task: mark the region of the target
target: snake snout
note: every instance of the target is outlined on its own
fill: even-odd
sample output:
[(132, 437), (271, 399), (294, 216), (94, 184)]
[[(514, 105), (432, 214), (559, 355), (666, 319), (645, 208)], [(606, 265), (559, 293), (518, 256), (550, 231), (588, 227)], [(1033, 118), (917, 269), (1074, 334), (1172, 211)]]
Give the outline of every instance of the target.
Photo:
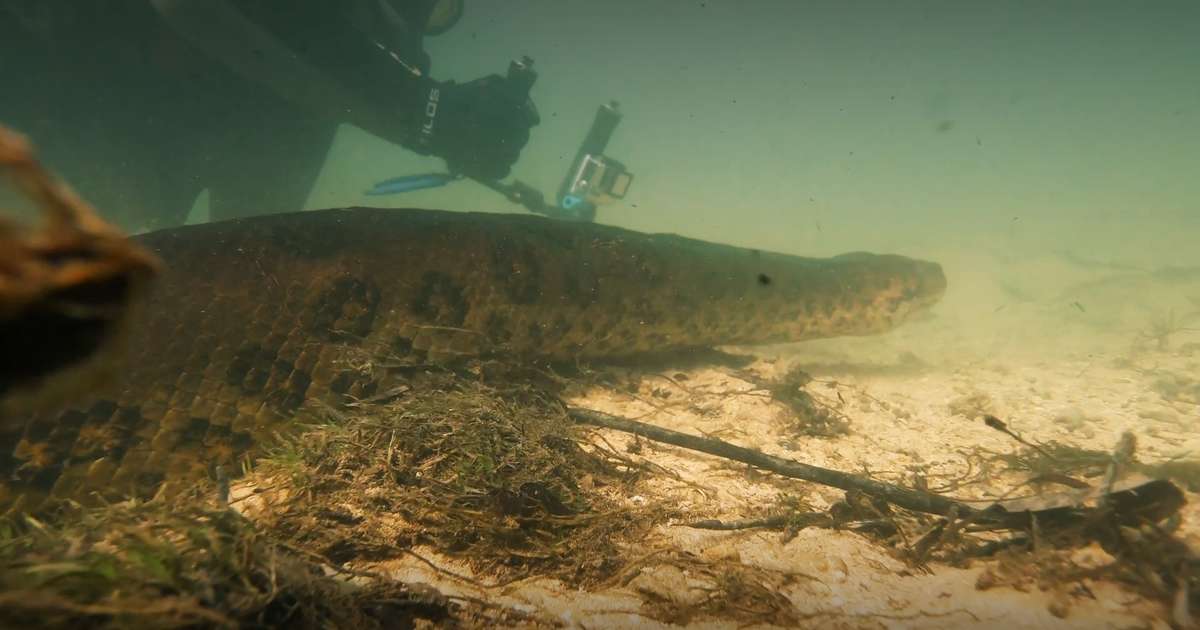
[(947, 281), (943, 270), (940, 264), (926, 261), (914, 261), (913, 282), (912, 290), (914, 299), (923, 306), (929, 306), (939, 301), (944, 294), (947, 287)]
[(873, 317), (867, 318), (875, 322), (871, 332), (881, 332), (901, 324), (915, 314), (926, 310), (940, 300), (946, 290), (947, 282), (941, 266), (937, 263), (894, 256), (884, 256), (872, 261), (877, 264), (872, 273), (876, 283), (873, 291), (868, 292), (866, 310), (873, 313)]

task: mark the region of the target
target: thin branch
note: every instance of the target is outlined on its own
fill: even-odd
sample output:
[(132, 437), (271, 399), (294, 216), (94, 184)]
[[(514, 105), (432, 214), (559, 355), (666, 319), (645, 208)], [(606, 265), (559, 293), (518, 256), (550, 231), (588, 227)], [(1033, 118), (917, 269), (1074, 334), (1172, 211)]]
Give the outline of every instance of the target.
[(916, 511), (947, 516), (956, 508), (959, 515), (974, 513), (975, 509), (951, 499), (847, 473), (814, 466), (766, 454), (760, 451), (739, 446), (717, 439), (691, 435), (579, 407), (568, 407), (568, 414), (578, 422), (628, 432), (661, 442), (745, 463), (789, 477), (818, 483), (846, 490), (856, 490), (885, 500), (900, 507)]

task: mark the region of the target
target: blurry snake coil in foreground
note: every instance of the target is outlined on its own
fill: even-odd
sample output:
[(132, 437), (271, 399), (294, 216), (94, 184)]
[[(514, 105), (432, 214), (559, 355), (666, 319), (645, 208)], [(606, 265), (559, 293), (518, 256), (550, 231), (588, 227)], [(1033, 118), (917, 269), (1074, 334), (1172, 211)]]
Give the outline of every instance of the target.
[(0, 125), (0, 172), (40, 210), (40, 225), (25, 227), (0, 209), (0, 430), (32, 411), (47, 409), (103, 383), (113, 371), (114, 359), (133, 310), (158, 267), (156, 259), (98, 216), (97, 212), (44, 169), (35, 158), (29, 143), (20, 135)]

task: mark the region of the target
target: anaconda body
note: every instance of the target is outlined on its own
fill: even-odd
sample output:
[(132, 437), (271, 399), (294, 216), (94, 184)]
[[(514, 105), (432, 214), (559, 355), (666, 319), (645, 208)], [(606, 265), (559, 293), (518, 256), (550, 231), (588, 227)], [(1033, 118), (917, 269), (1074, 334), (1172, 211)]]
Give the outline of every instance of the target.
[(136, 238), (164, 260), (167, 269), (153, 291), (143, 322), (133, 331), (122, 379), (59, 415), (30, 419), (20, 436), (3, 436), (17, 448), (0, 453), (0, 505), (23, 495), (34, 501), (48, 494), (77, 497), (93, 492), (147, 494), (167, 482), (180, 482), (210, 473), (216, 463), (231, 464), (285, 424), (308, 401), (338, 402), (371, 394), (378, 383), (377, 358), (404, 354), (433, 361), (483, 355), (560, 360), (604, 360), (724, 344), (757, 344), (884, 332), (940, 298), (946, 282), (938, 265), (902, 257), (860, 254), (810, 259), (725, 246), (669, 235), (646, 235), (612, 227), (557, 222), (529, 216), (356, 208), (277, 215), (166, 230)]

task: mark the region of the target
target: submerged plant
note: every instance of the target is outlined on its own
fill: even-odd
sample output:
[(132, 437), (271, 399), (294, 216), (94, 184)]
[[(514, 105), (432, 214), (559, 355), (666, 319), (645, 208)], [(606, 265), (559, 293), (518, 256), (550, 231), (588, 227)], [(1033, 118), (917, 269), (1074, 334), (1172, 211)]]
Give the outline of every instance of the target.
[(1182, 332), (1192, 332), (1197, 330), (1186, 326), (1189, 320), (1193, 319), (1194, 314), (1178, 315), (1174, 308), (1156, 313), (1150, 317), (1145, 328), (1139, 331), (1138, 335), (1141, 340), (1154, 343), (1159, 351), (1169, 350), (1171, 337)]

